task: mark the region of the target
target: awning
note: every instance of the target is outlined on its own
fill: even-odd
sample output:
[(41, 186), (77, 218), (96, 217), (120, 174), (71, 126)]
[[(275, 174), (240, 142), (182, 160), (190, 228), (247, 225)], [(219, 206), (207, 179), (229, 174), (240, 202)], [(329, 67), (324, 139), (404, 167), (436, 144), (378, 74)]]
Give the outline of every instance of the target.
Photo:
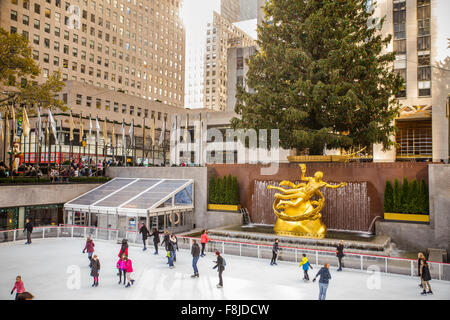
[(193, 202), (194, 196), (193, 179), (164, 179), (130, 178), (116, 178), (70, 201), (63, 206), (65, 210), (132, 216), (140, 216), (145, 217), (159, 214), (166, 211), (177, 212), (192, 210), (194, 207)]

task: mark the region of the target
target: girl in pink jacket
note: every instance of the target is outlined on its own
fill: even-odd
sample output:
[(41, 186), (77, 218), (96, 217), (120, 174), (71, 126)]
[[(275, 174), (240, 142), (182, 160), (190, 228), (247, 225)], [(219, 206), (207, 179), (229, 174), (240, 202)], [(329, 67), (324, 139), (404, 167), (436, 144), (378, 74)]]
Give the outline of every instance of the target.
[(121, 284), (122, 278), (122, 272), (123, 274), (123, 284), (125, 285), (126, 274), (126, 270), (125, 261), (124, 259), (125, 255), (122, 255), (119, 259), (116, 266), (118, 270), (119, 280), (119, 284)]
[(132, 262), (129, 258), (128, 260), (128, 256), (125, 255), (124, 258), (126, 273), (126, 277), (128, 282), (126, 286), (126, 287), (130, 287), (130, 281), (132, 285), (133, 283), (134, 285), (134, 281), (135, 280), (131, 279), (131, 273), (133, 272), (132, 263)]
[(21, 279), (21, 276), (17, 276), (16, 279), (16, 281), (12, 290), (11, 289), (11, 293), (12, 295), (14, 291), (17, 290), (16, 293), (15, 300), (18, 300), (18, 295), (24, 293), (25, 291), (24, 285)]

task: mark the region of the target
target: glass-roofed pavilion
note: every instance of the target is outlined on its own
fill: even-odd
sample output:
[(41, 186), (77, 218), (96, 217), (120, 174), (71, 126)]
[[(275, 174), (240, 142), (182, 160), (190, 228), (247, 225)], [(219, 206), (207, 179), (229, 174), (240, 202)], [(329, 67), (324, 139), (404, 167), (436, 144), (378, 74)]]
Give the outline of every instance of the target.
[(166, 179), (134, 178), (116, 178), (72, 200), (64, 205), (64, 224), (70, 224), (92, 226), (110, 229), (119, 229), (119, 236), (124, 236), (126, 232), (137, 231), (138, 222), (144, 222), (148, 228), (168, 229), (174, 232), (179, 232), (192, 229), (193, 224), (194, 200), (194, 181), (190, 179)]

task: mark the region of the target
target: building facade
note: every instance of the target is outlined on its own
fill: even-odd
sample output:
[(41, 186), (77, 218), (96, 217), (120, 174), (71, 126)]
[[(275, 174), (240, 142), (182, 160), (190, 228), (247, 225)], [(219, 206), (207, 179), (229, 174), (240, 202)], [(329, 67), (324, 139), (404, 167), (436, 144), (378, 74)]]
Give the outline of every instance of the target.
[(228, 89), (228, 61), (228, 49), (236, 47), (246, 47), (255, 45), (256, 41), (219, 14), (214, 11), (213, 22), (208, 24), (205, 59), (204, 78), (204, 107), (214, 111), (223, 111), (227, 109)]
[(448, 32), (450, 25), (445, 13), (450, 10), (450, 2), (435, 0), (385, 0), (376, 2), (375, 11), (375, 17), (386, 17), (381, 33), (385, 35), (392, 34), (392, 42), (388, 49), (396, 52), (396, 59), (392, 68), (405, 79), (405, 86), (403, 90), (397, 97), (401, 105), (399, 117), (394, 121), (398, 131), (392, 139), (397, 143), (397, 147), (384, 153), (379, 146), (375, 145), (373, 155), (375, 161), (418, 160), (428, 159), (436, 162), (449, 160), (449, 100), (450, 92), (448, 84), (450, 83), (450, 50), (448, 44)]
[(29, 39), (33, 49), (33, 57), (42, 68), (42, 74), (38, 80), (43, 81), (56, 70), (61, 70), (64, 80), (73, 80), (115, 91), (121, 91), (131, 95), (150, 100), (159, 100), (166, 104), (183, 107), (184, 99), (185, 31), (179, 16), (180, 0), (153, 0), (149, 1), (125, 0), (77, 0), (69, 2), (58, 0), (33, 1), (29, 0), (5, 0), (0, 2), (0, 26), (8, 31), (22, 34)]

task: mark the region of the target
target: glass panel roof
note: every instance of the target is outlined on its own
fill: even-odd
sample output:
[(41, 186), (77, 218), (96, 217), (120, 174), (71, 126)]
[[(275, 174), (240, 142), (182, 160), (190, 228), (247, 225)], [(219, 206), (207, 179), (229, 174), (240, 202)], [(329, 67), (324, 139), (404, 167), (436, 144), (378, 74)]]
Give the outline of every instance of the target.
[(157, 185), (153, 188), (143, 193), (139, 196), (127, 204), (122, 206), (122, 208), (137, 209), (148, 209), (161, 200), (172, 193), (178, 188), (190, 181), (188, 180), (164, 180), (163, 182)]
[(161, 181), (162, 180), (156, 179), (141, 179), (112, 195), (95, 204), (95, 206), (110, 207), (117, 207), (121, 205), (132, 198)]
[(91, 191), (83, 195), (78, 198), (68, 202), (73, 205), (90, 205), (114, 192), (132, 182), (137, 179), (118, 178), (106, 183), (98, 188)]

